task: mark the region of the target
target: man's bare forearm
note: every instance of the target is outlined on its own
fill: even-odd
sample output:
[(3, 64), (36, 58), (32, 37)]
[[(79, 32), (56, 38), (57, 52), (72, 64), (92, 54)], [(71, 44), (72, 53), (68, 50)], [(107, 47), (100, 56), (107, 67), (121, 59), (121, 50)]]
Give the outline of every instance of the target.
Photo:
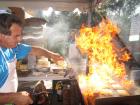
[(46, 49), (40, 47), (32, 46), (32, 51), (30, 53), (31, 55), (40, 56), (44, 56), (50, 58), (51, 58), (51, 57), (53, 54), (54, 53)]

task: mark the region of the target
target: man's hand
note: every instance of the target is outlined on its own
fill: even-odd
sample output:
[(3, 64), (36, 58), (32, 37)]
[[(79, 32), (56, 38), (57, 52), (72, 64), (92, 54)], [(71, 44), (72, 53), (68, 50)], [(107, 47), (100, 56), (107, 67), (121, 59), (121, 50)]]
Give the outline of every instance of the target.
[(57, 53), (53, 53), (52, 55), (51, 53), (51, 59), (56, 63), (58, 63), (60, 61), (64, 61), (64, 58)]
[(19, 92), (15, 94), (14, 104), (17, 105), (28, 105), (33, 104), (33, 100), (31, 98), (29, 93), (25, 91), (21, 91), (23, 92)]

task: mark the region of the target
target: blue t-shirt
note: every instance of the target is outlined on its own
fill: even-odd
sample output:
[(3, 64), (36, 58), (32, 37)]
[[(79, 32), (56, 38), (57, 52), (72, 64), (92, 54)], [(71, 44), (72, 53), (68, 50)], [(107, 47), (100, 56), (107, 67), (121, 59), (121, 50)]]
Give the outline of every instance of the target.
[(16, 55), (16, 59), (22, 59), (28, 55), (28, 54), (31, 50), (31, 46), (30, 45), (22, 44), (18, 44), (17, 47), (11, 49), (7, 48), (1, 48), (6, 58), (6, 60), (4, 57), (1, 51), (0, 52), (0, 87), (2, 87), (6, 80), (8, 76), (8, 69), (6, 61), (7, 59), (7, 62), (12, 62), (12, 61)]

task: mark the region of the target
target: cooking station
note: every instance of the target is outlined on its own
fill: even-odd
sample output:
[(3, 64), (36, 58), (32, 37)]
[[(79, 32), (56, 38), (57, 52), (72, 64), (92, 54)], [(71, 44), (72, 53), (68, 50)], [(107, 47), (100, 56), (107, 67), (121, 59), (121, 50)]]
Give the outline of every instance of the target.
[[(140, 90), (139, 86), (135, 86), (135, 84), (127, 78), (125, 77), (127, 76), (125, 67), (123, 64), (126, 61), (130, 59), (129, 55), (129, 51), (128, 49), (124, 49), (120, 54), (119, 50), (115, 49), (117, 54), (111, 52), (113, 48), (112, 45), (113, 42), (114, 46), (119, 48), (120, 49), (125, 47), (125, 45), (120, 41), (119, 37), (114, 35), (112, 41), (111, 39), (111, 43), (106, 37), (107, 41), (103, 42), (106, 39), (94, 41), (96, 41), (94, 43), (98, 43), (99, 47), (98, 46), (94, 46), (93, 41), (90, 37), (88, 38), (87, 39), (92, 41), (91, 46), (86, 46), (90, 48), (83, 48), (87, 43), (83, 43), (80, 38), (76, 39), (78, 47), (79, 47), (82, 53), (87, 53), (88, 59), (88, 64), (86, 64), (87, 68), (85, 75), (80, 78), (79, 77), (75, 78), (70, 78), (69, 74), (67, 74), (67, 69), (62, 70), (61, 68), (60, 72), (54, 70), (59, 70), (59, 69), (52, 69), (48, 70), (47, 68), (44, 70), (38, 69), (38, 71), (34, 71), (30, 73), (26, 76), (19, 77), (19, 82), (20, 82), (19, 86), (19, 90), (26, 90), (30, 92), (33, 96), (35, 100), (33, 105), (38, 105), (40, 104), (37, 104), (39, 97), (43, 95), (47, 101), (46, 102), (46, 103), (40, 105), (139, 105), (140, 105)], [(44, 92), (36, 93), (35, 92), (31, 90), (35, 90), (37, 82), (40, 81), (44, 81), (43, 86), (44, 86), (46, 81), (50, 81), (51, 79), (51, 88), (47, 89), (47, 95), (44, 95)], [(90, 36), (94, 35), (94, 31), (90, 33), (86, 32), (87, 30), (80, 31), (87, 34), (86, 36)], [(105, 24), (110, 25), (109, 21), (104, 21), (106, 22), (102, 24)], [(42, 63), (42, 60), (39, 60), (38, 65)], [(48, 65), (48, 59), (44, 62)], [(130, 68), (131, 68), (132, 65), (126, 65)], [(113, 33), (117, 32), (117, 28)], [(49, 87), (48, 83), (45, 87)], [(107, 35), (110, 34), (110, 30), (107, 34)], [(101, 30), (99, 29), (102, 33), (102, 27)], [(95, 38), (99, 36), (94, 36)], [(110, 45), (111, 46), (107, 46), (105, 45)], [(115, 28), (117, 27), (111, 26)], [(84, 50), (88, 50), (86, 51), (84, 52)], [(133, 58), (131, 54), (131, 58)], [(85, 37), (83, 38), (86, 39)], [(101, 48), (103, 49), (98, 49)], [(101, 54), (98, 53), (100, 52)]]
[[(140, 105), (140, 95), (121, 96), (111, 97), (113, 96), (109, 97), (103, 98), (98, 98), (91, 100), (90, 99), (90, 95), (89, 98), (88, 104), (87, 103), (86, 101), (85, 103), (84, 96), (82, 94), (78, 84), (77, 80), (73, 79), (64, 79), (66, 80), (62, 79), (64, 80), (53, 80), (52, 83), (52, 89), (48, 89), (49, 95), (48, 99), (49, 103), (46, 104), (42, 104), (42, 105)], [(62, 92), (63, 93), (59, 94), (57, 92), (56, 86), (58, 82), (59, 82), (61, 81), (63, 85), (63, 89), (61, 90)], [(31, 89), (30, 91), (28, 86), (28, 88), (26, 87), (28, 89), (26, 90), (31, 92)], [(40, 105), (35, 103), (32, 105)], [(91, 102), (92, 101), (94, 102)]]
[[(140, 105), (140, 90), (139, 86), (135, 85), (134, 81), (131, 81), (127, 76), (126, 67), (127, 65), (129, 69), (133, 65), (128, 65), (124, 63), (130, 60), (131, 63), (132, 58), (133, 58), (128, 49), (126, 49), (123, 43), (119, 43), (121, 42), (119, 38), (116, 33), (118, 32), (117, 28), (114, 26), (112, 24), (109, 20), (104, 20), (106, 21), (102, 21), (98, 28), (99, 28), (98, 31), (102, 33), (99, 34), (106, 33), (102, 35), (103, 39), (97, 40), (95, 40), (99, 38), (98, 33), (96, 37), (97, 29), (81, 29), (80, 32), (82, 32), (76, 40), (76, 43), (82, 53), (87, 53), (88, 59), (86, 71), (87, 72), (83, 75), (79, 75), (79, 77), (75, 78), (71, 78), (66, 75), (67, 68), (59, 73), (55, 71), (47, 72), (43, 72), (43, 74), (37, 74), (33, 72), (26, 77), (19, 77), (19, 81), (23, 82), (23, 84), (19, 85), (19, 86), (23, 88), (25, 81), (25, 84), (30, 81), (38, 81), (42, 80), (44, 81), (52, 80), (52, 88), (48, 89), (47, 90), (47, 96), (44, 95), (44, 92), (36, 93), (35, 92), (31, 90), (37, 87), (33, 83), (30, 89), (26, 86), (28, 92), (32, 93), (36, 100), (38, 100), (41, 94), (42, 97), (42, 93), (46, 98), (48, 103), (42, 104), (43, 105)], [(104, 25), (107, 26), (106, 32), (104, 32)], [(93, 35), (95, 35), (94, 37), (89, 37)], [(34, 103), (34, 105), (39, 105), (35, 103)], [(83, 40), (85, 40), (84, 44)], [(35, 95), (33, 94), (37, 94), (37, 96)], [(105, 38), (108, 37), (109, 35), (109, 38)], [(123, 51), (119, 52), (121, 50)], [(113, 30), (108, 30), (111, 29)], [(87, 34), (82, 34), (85, 33)], [(81, 36), (84, 35), (86, 36)], [(91, 39), (94, 38), (96, 39)], [(88, 40), (87, 42), (85, 41)], [(96, 45), (97, 42), (97, 47)], [(84, 46), (87, 45), (86, 47)], [(38, 101), (33, 101), (36, 102)], [(45, 86), (45, 82), (44, 83)]]
[[(63, 11), (67, 8), (69, 11), (73, 10), (73, 7), (78, 7), (82, 10), (83, 14), (84, 22), (89, 25), (82, 25), (76, 29), (71, 28), (71, 31), (75, 30), (74, 35), (69, 37), (75, 37), (69, 41), (74, 42), (69, 45), (69, 55), (75, 55), (76, 62), (71, 62), (70, 67), (74, 68), (51, 68), (52, 61), (47, 58), (42, 57), (28, 56), (25, 61), (18, 61), (23, 63), (19, 67), (20, 71), (17, 69), (19, 84), (18, 92), (25, 90), (29, 92), (34, 102), (32, 105), (140, 105), (140, 66), (135, 59), (131, 53), (136, 50), (139, 55), (139, 41), (138, 46), (135, 50), (135, 42), (131, 47), (131, 52), (123, 42), (119, 36), (120, 30), (117, 25), (105, 16), (97, 16), (95, 9), (98, 4), (99, 6), (102, 2), (105, 3), (104, 0), (71, 0), (73, 1), (65, 0), (49, 0), (46, 2), (45, 0), (41, 0), (41, 2), (39, 5), (39, 0), (27, 2), (29, 0), (25, 0), (27, 6), (25, 9), (30, 7), (34, 3), (36, 8), (39, 7), (39, 8), (43, 7), (45, 9), (51, 5), (55, 8), (57, 8)], [(65, 32), (65, 28), (60, 28), (61, 24), (51, 33), (47, 32), (53, 29), (51, 26), (55, 25), (55, 22), (53, 24), (53, 19), (49, 24), (49, 21), (41, 18), (26, 18), (25, 21), (24, 33), (23, 38), (23, 42), (33, 45), (43, 47), (45, 42), (48, 49), (49, 42), (53, 37), (57, 39), (57, 29), (64, 30)], [(7, 5), (9, 4), (13, 6), (17, 1), (19, 8), (24, 4), (23, 0), (2, 0), (1, 4), (6, 1)], [(61, 41), (57, 40), (52, 43), (58, 43), (54, 46), (67, 48), (68, 46), (61, 44), (64, 46), (58, 46)], [(73, 71), (68, 71), (75, 69), (81, 73), (74, 75), (70, 73)], [(44, 25), (46, 25), (45, 36), (46, 34), (47, 38), (41, 36), (44, 29)], [(81, 56), (86, 58), (86, 62), (82, 63), (79, 59)], [(131, 29), (131, 35), (139, 34), (140, 32), (136, 33), (135, 29)], [(133, 22), (132, 26), (137, 23), (138, 20)], [(76, 52), (80, 53), (81, 55), (77, 57)], [(84, 17), (85, 10), (88, 13)], [(63, 42), (68, 39), (61, 39)], [(68, 30), (66, 30), (66, 34), (68, 34)], [(65, 60), (69, 60), (66, 56)], [(139, 60), (139, 56), (135, 58)], [(93, 27), (90, 26), (92, 22)], [(12, 4), (11, 1), (15, 1)], [(78, 19), (76, 16), (74, 19)], [(27, 37), (31, 35), (33, 37)], [(61, 51), (65, 54), (66, 52)], [(131, 70), (134, 71), (132, 74)], [(40, 14), (44, 12), (41, 11)], [(59, 34), (64, 34), (63, 32)], [(134, 42), (129, 42), (130, 44)], [(125, 40), (128, 38), (127, 36)], [(63, 49), (59, 49), (60, 51)], [(54, 17), (52, 16), (55, 21)], [(115, 1), (121, 1), (117, 0)], [(138, 27), (138, 25), (135, 26)]]

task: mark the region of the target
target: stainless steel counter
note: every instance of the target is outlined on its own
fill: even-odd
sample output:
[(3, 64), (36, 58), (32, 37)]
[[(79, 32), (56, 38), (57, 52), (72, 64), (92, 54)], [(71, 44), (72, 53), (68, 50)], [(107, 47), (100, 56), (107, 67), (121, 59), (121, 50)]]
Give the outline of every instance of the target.
[[(29, 75), (24, 77), (18, 77), (18, 80), (21, 81), (32, 81), (45, 80), (59, 80), (70, 79), (68, 77), (64, 77), (64, 74), (62, 73), (55, 74), (53, 73), (43, 73), (39, 75), (34, 75), (33, 73)], [(40, 72), (39, 71), (39, 73), (40, 73)]]

